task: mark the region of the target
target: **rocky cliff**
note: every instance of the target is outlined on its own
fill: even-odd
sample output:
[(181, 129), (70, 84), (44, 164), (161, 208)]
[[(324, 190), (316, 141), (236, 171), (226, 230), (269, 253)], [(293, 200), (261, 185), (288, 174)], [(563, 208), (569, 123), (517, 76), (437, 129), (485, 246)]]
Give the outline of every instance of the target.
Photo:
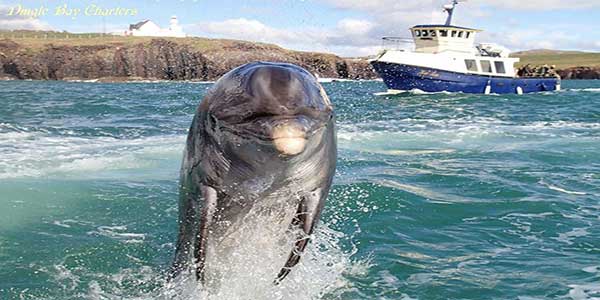
[(562, 79), (600, 79), (600, 67), (574, 67), (570, 68), (563, 69), (558, 72)]
[(358, 79), (370, 79), (378, 77), (364, 59), (346, 59), (330, 54), (292, 51), (273, 45), (240, 41), (193, 38), (175, 39), (153, 38), (115, 37), (104, 40), (52, 40), (6, 39), (0, 40), (0, 78), (53, 80), (86, 79), (101, 79), (113, 81), (143, 79), (174, 80), (214, 80), (233, 68), (245, 63), (258, 60), (294, 63), (322, 77)]

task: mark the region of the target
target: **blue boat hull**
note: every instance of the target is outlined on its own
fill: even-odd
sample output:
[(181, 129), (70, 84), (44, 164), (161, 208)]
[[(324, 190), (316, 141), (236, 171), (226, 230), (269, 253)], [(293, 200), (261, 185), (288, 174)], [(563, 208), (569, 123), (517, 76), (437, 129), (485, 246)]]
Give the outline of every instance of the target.
[(490, 89), (490, 93), (501, 94), (517, 94), (519, 86), (524, 94), (525, 93), (548, 91), (555, 91), (560, 85), (560, 79), (555, 77), (534, 77), (514, 78), (468, 74), (414, 66), (399, 64), (376, 61), (372, 61), (371, 64), (383, 80), (389, 89), (406, 91), (417, 89), (428, 92), (440, 92), (444, 91), (453, 92), (473, 93), (484, 94), (489, 83)]

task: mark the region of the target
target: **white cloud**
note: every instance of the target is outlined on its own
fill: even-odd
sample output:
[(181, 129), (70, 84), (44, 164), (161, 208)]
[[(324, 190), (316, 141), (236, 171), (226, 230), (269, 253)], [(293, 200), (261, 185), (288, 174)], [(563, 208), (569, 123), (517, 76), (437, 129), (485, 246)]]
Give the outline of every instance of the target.
[(530, 0), (526, 1), (520, 0), (472, 0), (473, 3), (502, 8), (521, 10), (544, 10), (567, 9), (583, 9), (596, 7), (600, 7), (600, 1), (596, 0)]
[[(373, 12), (406, 11), (415, 11), (423, 8), (432, 9), (431, 5), (438, 7), (442, 4), (449, 3), (449, 1), (441, 0), (428, 1), (416, 0), (406, 0), (402, 1), (388, 0), (325, 0), (330, 4), (338, 8), (369, 12)], [(600, 1), (596, 0), (530, 0), (526, 1), (520, 0), (472, 0), (468, 3), (474, 4), (502, 8), (521, 10), (543, 10), (566, 9), (583, 9), (587, 8), (600, 7)]]
[[(392, 36), (409, 37), (408, 28), (416, 24), (443, 23), (447, 16), (440, 6), (449, 1), (443, 0), (426, 1), (418, 0), (325, 0), (327, 4), (337, 9), (348, 10), (360, 13), (363, 17), (341, 19), (332, 27), (323, 27), (303, 26), (295, 28), (276, 28), (254, 19), (239, 18), (213, 22), (203, 22), (186, 26), (185, 30), (193, 35), (250, 40), (273, 43), (292, 49), (311, 51), (331, 52), (344, 56), (364, 56), (376, 54), (380, 47), (380, 38), (384, 36)], [(507, 21), (506, 26), (498, 28), (487, 28), (478, 36), (481, 42), (496, 42), (516, 51), (521, 50), (543, 48), (574, 49), (585, 49), (590, 50), (600, 48), (595, 41), (583, 42), (584, 37), (564, 34), (569, 31), (570, 25), (565, 28), (559, 28), (556, 23), (552, 29), (541, 23), (538, 27), (519, 30), (514, 29), (519, 22), (514, 18)], [(460, 23), (467, 26), (477, 23), (478, 19), (490, 17), (498, 9), (538, 10), (543, 9), (580, 9), (600, 6), (600, 0), (546, 0), (542, 1), (538, 0), (471, 0), (468, 6), (457, 11), (456, 19), (460, 19)]]
[(377, 40), (369, 36), (375, 25), (371, 21), (356, 19), (341, 19), (334, 28), (327, 28), (307, 27), (288, 29), (280, 29), (269, 26), (257, 20), (251, 19), (239, 18), (213, 22), (202, 22), (185, 26), (185, 30), (190, 34), (218, 38), (227, 38), (258, 41), (277, 44), (287, 48), (299, 50), (332, 52), (341, 55), (350, 56), (374, 54), (372, 46)]
[(345, 33), (359, 35), (365, 34), (371, 31), (375, 26), (372, 22), (364, 20), (350, 19), (341, 19), (337, 24), (337, 28)]
[[(518, 30), (512, 29), (504, 31), (494, 32), (486, 32), (480, 33), (479, 41), (494, 41), (505, 46), (514, 51), (537, 49), (572, 50), (579, 50), (596, 51), (600, 50), (600, 42), (592, 41), (570, 31), (555, 30), (548, 28), (542, 29), (528, 29)], [(547, 38), (549, 36), (553, 37), (551, 39)]]
[(291, 42), (296, 41), (298, 37), (289, 31), (270, 27), (257, 20), (242, 18), (230, 19), (222, 21), (212, 22), (203, 22), (187, 27), (194, 32), (199, 31), (206, 34), (221, 37), (269, 42), (275, 41), (282, 42)]
[(52, 27), (47, 23), (36, 18), (18, 15), (9, 15), (9, 7), (0, 5), (0, 29), (7, 30), (25, 29), (26, 30), (52, 30)]

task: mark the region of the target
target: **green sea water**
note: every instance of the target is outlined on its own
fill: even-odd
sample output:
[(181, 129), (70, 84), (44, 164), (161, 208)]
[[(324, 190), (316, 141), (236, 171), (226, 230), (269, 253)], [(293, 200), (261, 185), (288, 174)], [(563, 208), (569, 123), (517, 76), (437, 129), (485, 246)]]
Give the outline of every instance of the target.
[[(337, 173), (320, 227), (305, 257), (284, 285), (258, 291), (242, 289), (230, 293), (244, 299), (600, 299), (600, 81), (564, 81), (562, 92), (523, 95), (403, 94), (392, 96), (373, 96), (386, 89), (381, 82), (330, 82), (323, 84), (336, 108), (339, 148)], [(211, 83), (134, 83), (118, 84), (10, 81), (0, 82), (0, 299), (200, 299), (199, 295), (173, 288), (163, 280), (173, 255), (177, 228), (178, 171), (186, 134), (194, 112)]]

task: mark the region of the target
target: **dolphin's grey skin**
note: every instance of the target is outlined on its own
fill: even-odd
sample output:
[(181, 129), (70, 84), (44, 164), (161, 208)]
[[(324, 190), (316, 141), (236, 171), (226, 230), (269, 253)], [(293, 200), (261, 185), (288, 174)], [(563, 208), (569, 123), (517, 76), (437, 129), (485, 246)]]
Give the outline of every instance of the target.
[(319, 218), (329, 191), (335, 169), (337, 150), (333, 108), (324, 91), (313, 75), (296, 65), (279, 63), (256, 62), (244, 65), (231, 71), (218, 80), (198, 107), (189, 132), (181, 170), (179, 233), (173, 267), (173, 277), (184, 271), (194, 272), (200, 281), (205, 281), (206, 274), (212, 249), (227, 244), (226, 238), (251, 211), (260, 209), (259, 216), (280, 221), (280, 225), (262, 224), (258, 226), (282, 227), (285, 232), (295, 228), (303, 235), (293, 239), (289, 244), (289, 251), (277, 265), (273, 278), (278, 282), (284, 278), (297, 263)]

